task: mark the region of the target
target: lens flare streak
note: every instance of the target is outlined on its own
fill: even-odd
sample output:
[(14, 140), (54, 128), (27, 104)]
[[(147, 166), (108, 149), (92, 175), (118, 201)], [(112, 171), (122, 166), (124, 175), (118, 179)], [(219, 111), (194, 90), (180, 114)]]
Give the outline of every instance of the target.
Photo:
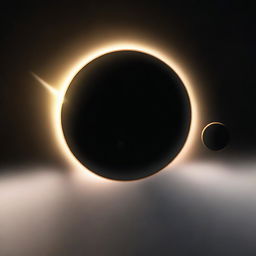
[(55, 96), (59, 96), (60, 95), (60, 91), (59, 91), (45, 81), (36, 74), (32, 72), (31, 71), (32, 76), (46, 89), (53, 95)]

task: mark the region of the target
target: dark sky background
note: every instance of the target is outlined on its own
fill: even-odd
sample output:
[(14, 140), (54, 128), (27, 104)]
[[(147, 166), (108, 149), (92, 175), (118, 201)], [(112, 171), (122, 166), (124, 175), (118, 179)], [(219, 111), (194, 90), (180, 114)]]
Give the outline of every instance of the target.
[[(256, 54), (255, 15), (256, 9), (252, 1), (163, 1), (90, 1), (63, 3), (27, 3), (11, 1), (2, 5), (0, 13), (0, 48), (1, 54), (0, 99), (1, 134), (0, 181), (0, 256), (43, 255), (92, 256), (111, 255), (161, 255), (188, 256), (256, 255), (256, 248), (253, 238), (256, 234), (255, 218), (256, 168), (256, 136), (255, 121), (256, 111), (255, 62)], [(51, 84), (59, 82), (62, 70), (70, 65), (70, 56), (78, 54), (84, 44), (85, 48), (102, 40), (120, 38), (124, 35), (142, 39), (171, 50), (193, 75), (195, 88), (203, 104), (199, 104), (204, 115), (202, 127), (213, 120), (225, 123), (231, 134), (230, 146), (223, 151), (215, 153), (209, 151), (200, 144), (200, 132), (197, 139), (198, 143), (194, 163), (179, 167), (169, 175), (168, 170), (146, 180), (124, 185), (117, 183), (101, 185), (86, 181), (80, 182), (69, 175), (63, 159), (56, 147), (49, 123), (49, 95), (30, 74), (31, 70)]]

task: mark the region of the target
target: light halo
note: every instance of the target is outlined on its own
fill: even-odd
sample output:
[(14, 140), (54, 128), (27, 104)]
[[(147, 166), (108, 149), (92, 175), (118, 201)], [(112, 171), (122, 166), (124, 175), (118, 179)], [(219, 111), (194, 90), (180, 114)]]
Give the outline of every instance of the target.
[(94, 173), (88, 169), (78, 160), (70, 149), (65, 139), (62, 127), (61, 117), (62, 105), (63, 105), (66, 92), (73, 79), (82, 68), (95, 59), (101, 56), (112, 52), (121, 51), (136, 51), (150, 55), (160, 60), (169, 66), (180, 78), (188, 94), (191, 108), (191, 119), (189, 132), (186, 140), (184, 146), (172, 162), (163, 169), (165, 169), (171, 165), (174, 166), (178, 163), (183, 162), (190, 154), (192, 147), (195, 143), (196, 133), (198, 129), (199, 116), (197, 102), (193, 88), (188, 78), (179, 65), (174, 61), (169, 58), (162, 52), (146, 46), (144, 45), (133, 43), (124, 43), (122, 44), (112, 44), (96, 49), (82, 57), (71, 69), (65, 77), (63, 82), (59, 88), (59, 92), (54, 102), (53, 113), (53, 126), (56, 139), (60, 149), (67, 159), (71, 167), (80, 170), (86, 171), (91, 176), (101, 180), (110, 180)]

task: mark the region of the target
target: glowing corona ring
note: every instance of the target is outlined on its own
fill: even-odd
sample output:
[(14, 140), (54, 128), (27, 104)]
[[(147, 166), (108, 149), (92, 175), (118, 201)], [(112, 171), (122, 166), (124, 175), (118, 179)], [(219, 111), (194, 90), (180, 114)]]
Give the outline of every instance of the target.
[(113, 44), (108, 47), (106, 46), (90, 53), (77, 62), (70, 71), (66, 77), (65, 75), (64, 83), (60, 86), (59, 91), (60, 92), (57, 96), (57, 100), (54, 102), (53, 115), (53, 126), (56, 138), (60, 149), (66, 157), (73, 168), (79, 169), (86, 170), (92, 175), (100, 178), (106, 180), (106, 178), (101, 177), (95, 174), (82, 165), (73, 154), (66, 142), (63, 132), (61, 118), (61, 113), (65, 95), (68, 88), (71, 82), (78, 72), (85, 66), (90, 62), (96, 58), (111, 52), (125, 50), (131, 50), (140, 52), (151, 55), (159, 59), (165, 63), (175, 71), (182, 81), (188, 93), (191, 107), (191, 121), (189, 133), (186, 141), (182, 149), (177, 156), (166, 168), (171, 164), (172, 165), (175, 163), (179, 162), (189, 155), (196, 136), (195, 135), (198, 125), (198, 112), (197, 103), (194, 92), (188, 78), (186, 76), (179, 66), (173, 61), (168, 58), (162, 53), (156, 50), (137, 44), (123, 44), (113, 45)]

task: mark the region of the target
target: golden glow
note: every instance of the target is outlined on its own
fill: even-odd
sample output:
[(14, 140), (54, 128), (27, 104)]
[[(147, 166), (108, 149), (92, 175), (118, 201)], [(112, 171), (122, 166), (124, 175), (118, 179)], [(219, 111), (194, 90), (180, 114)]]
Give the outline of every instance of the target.
[[(197, 137), (199, 117), (198, 110), (197, 100), (192, 86), (187, 76), (178, 63), (168, 56), (168, 54), (139, 43), (118, 43), (103, 46), (90, 52), (86, 54), (80, 59), (78, 59), (76, 63), (64, 77), (64, 81), (58, 90), (57, 99), (54, 103), (53, 110), (53, 124), (57, 142), (61, 150), (66, 157), (73, 168), (76, 167), (77, 170), (87, 170), (77, 159), (73, 154), (68, 146), (64, 137), (61, 121), (61, 113), (63, 101), (66, 92), (71, 82), (75, 76), (83, 67), (96, 58), (100, 56), (111, 52), (125, 50), (132, 50), (142, 52), (153, 56), (161, 60), (171, 67), (178, 75), (183, 82), (185, 86), (189, 96), (191, 105), (191, 109), (192, 113), (190, 130), (185, 144), (181, 151), (175, 159), (171, 163), (172, 166), (177, 163), (184, 161), (185, 158), (189, 156), (192, 151), (192, 147)], [(90, 171), (85, 172), (94, 178), (97, 177), (101, 180), (108, 180), (95, 174)]]

